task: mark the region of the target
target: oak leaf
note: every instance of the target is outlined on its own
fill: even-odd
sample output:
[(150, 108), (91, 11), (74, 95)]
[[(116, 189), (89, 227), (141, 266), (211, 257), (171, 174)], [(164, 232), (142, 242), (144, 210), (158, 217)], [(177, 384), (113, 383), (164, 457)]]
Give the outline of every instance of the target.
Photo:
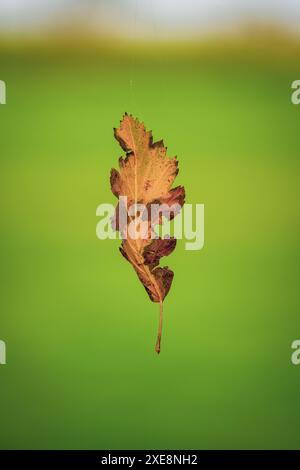
[[(167, 150), (162, 140), (153, 143), (152, 132), (146, 130), (144, 124), (132, 116), (125, 113), (119, 128), (115, 129), (113, 134), (126, 154), (125, 158), (119, 157), (119, 170), (112, 169), (110, 179), (112, 192), (119, 200), (113, 221), (115, 229), (120, 230), (122, 241), (120, 250), (123, 255), (132, 265), (145, 288), (151, 300), (160, 304), (159, 326), (155, 350), (159, 354), (161, 341), (163, 309), (163, 302), (170, 289), (174, 274), (167, 266), (159, 267), (160, 260), (163, 256), (167, 256), (176, 248), (176, 238), (159, 238), (154, 231), (153, 225), (163, 223), (162, 215), (167, 215), (171, 219), (177, 214), (184, 203), (185, 193), (184, 187), (180, 186), (170, 189), (178, 173), (178, 163), (176, 157), (167, 157)], [(159, 212), (150, 218), (148, 208), (157, 207), (174, 208), (171, 212)], [(119, 215), (120, 205), (124, 204), (124, 197), (127, 214), (126, 218), (121, 224)], [(133, 233), (129, 229), (129, 224), (134, 227)], [(138, 210), (139, 207), (143, 207), (141, 215)], [(138, 232), (143, 232), (144, 236), (138, 236)], [(128, 209), (134, 207), (134, 213)]]

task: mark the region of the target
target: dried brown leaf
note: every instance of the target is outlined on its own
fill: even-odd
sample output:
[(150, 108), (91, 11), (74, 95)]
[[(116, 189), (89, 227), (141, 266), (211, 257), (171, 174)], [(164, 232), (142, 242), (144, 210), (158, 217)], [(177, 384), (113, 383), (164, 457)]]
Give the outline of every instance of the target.
[[(131, 115), (125, 114), (118, 129), (114, 129), (115, 137), (127, 155), (119, 159), (119, 170), (112, 169), (110, 179), (112, 192), (118, 199), (122, 196), (127, 196), (127, 209), (134, 204), (142, 204), (148, 208), (153, 204), (165, 204), (169, 207), (176, 203), (179, 209), (170, 214), (170, 219), (176, 215), (184, 203), (185, 191), (182, 186), (171, 189), (173, 183), (178, 173), (178, 163), (176, 157), (169, 158), (163, 140), (153, 143), (152, 132), (146, 130), (144, 124), (135, 119)], [(175, 238), (167, 239), (153, 238), (153, 232), (150, 219), (146, 218), (144, 222), (146, 225), (147, 235), (145, 239), (133, 237), (127, 232), (127, 237), (122, 242), (120, 250), (123, 255), (132, 265), (152, 301), (160, 303), (160, 316), (158, 336), (155, 350), (160, 353), (163, 302), (170, 289), (174, 274), (168, 267), (159, 267), (160, 258), (168, 255), (175, 249), (176, 243)], [(126, 233), (127, 225), (135, 219), (136, 215), (127, 217), (125, 223), (126, 227), (120, 225), (118, 211), (119, 207), (118, 203), (114, 220), (116, 229)], [(162, 223), (162, 218), (160, 214), (155, 222)]]

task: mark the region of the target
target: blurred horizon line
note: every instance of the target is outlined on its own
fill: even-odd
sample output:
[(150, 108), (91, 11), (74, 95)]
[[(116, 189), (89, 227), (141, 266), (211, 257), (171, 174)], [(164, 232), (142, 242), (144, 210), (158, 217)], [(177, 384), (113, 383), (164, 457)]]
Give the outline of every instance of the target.
[(76, 50), (77, 52), (81, 50), (88, 51), (129, 54), (133, 51), (137, 54), (151, 55), (152, 54), (161, 55), (174, 52), (178, 55), (187, 55), (200, 54), (207, 51), (227, 49), (240, 51), (244, 48), (248, 51), (269, 51), (275, 54), (290, 56), (291, 53), (300, 56), (300, 35), (277, 23), (263, 23), (245, 22), (237, 28), (232, 28), (222, 32), (214, 33), (209, 33), (187, 38), (158, 38), (154, 40), (147, 37), (141, 38), (126, 38), (114, 37), (106, 33), (96, 35), (89, 31), (70, 28), (66, 29), (56, 29), (51, 31), (37, 32), (25, 35), (11, 34), (6, 34), (0, 31), (0, 50), (18, 50), (31, 48), (32, 50), (49, 49)]
[(154, 41), (162, 39), (168, 40), (187, 39), (209, 34), (216, 34), (231, 30), (246, 22), (262, 23), (276, 23), (296, 34), (300, 34), (300, 5), (297, 0), (235, 0), (200, 2), (196, 0), (97, 0), (1, 0), (0, 7), (0, 30), (8, 34), (24, 35), (28, 34), (78, 30), (87, 34), (116, 37), (122, 39), (138, 39)]

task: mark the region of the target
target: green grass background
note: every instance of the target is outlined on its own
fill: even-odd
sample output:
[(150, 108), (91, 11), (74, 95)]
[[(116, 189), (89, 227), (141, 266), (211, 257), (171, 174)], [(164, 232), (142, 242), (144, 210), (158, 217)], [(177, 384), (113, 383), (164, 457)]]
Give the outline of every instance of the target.
[[(143, 59), (137, 54), (115, 55), (33, 51), (3, 51), (0, 56), (0, 78), (7, 82), (7, 106), (0, 106), (1, 206), (1, 297), (0, 338), (7, 343), (7, 366), (0, 366), (0, 448), (134, 449), (299, 448), (300, 367), (291, 365), (291, 341), (300, 338), (299, 300), (300, 108), (291, 104), (291, 81), (300, 78), (299, 60), (268, 60), (268, 55), (255, 59), (255, 55), (225, 53), (186, 57), (150, 56)], [(122, 153), (112, 133), (125, 110), (134, 114), (153, 130), (155, 139), (164, 138), (171, 155), (178, 155), (180, 171), (176, 182), (185, 185), (188, 203), (205, 203), (205, 249), (185, 252), (183, 240), (166, 262), (176, 273), (172, 288), (166, 300), (162, 352), (159, 358), (154, 352), (159, 306), (150, 302), (130, 265), (120, 255), (117, 241), (96, 239), (96, 207), (103, 202), (116, 203), (109, 186), (109, 171)]]

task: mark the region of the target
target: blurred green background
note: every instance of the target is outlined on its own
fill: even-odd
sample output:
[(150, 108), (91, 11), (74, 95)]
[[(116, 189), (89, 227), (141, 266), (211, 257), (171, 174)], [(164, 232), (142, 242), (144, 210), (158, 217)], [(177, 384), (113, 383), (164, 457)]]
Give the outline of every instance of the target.
[[(7, 366), (0, 366), (0, 448), (89, 449), (166, 449), (299, 448), (300, 367), (291, 365), (292, 341), (300, 338), (299, 297), (300, 107), (291, 105), (291, 83), (300, 77), (299, 48), (271, 43), (263, 48), (243, 44), (185, 49), (179, 54), (170, 49), (89, 50), (64, 47), (23, 47), (2, 43), (0, 55), (0, 78), (7, 82), (7, 105), (0, 107), (1, 203), (1, 299), (0, 338), (7, 343)], [(186, 187), (187, 202), (205, 204), (205, 245), (202, 251), (185, 251), (183, 239), (166, 262), (175, 272), (174, 283), (165, 303), (165, 318), (161, 356), (154, 354), (159, 306), (150, 302), (134, 271), (118, 252), (119, 241), (96, 239), (96, 207), (103, 202), (117, 202), (110, 191), (109, 173), (122, 153), (111, 132), (126, 110), (144, 121), (157, 140), (163, 138), (171, 155), (178, 155), (180, 172), (176, 181)]]

